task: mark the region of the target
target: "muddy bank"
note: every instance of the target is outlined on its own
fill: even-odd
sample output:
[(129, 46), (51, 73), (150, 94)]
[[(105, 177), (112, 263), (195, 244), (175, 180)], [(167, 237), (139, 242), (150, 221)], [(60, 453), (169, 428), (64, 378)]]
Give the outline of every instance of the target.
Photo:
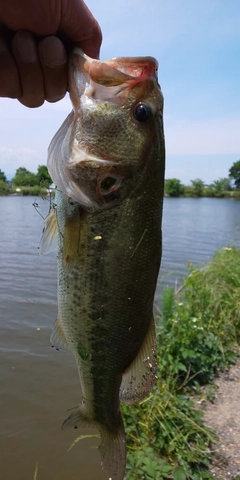
[(213, 402), (203, 402), (202, 406), (204, 411), (205, 425), (214, 430), (219, 438), (219, 443), (212, 448), (214, 453), (210, 470), (214, 477), (218, 480), (227, 480), (240, 475), (240, 360), (239, 358), (237, 364), (232, 366), (230, 370), (225, 370), (215, 381), (217, 388)]

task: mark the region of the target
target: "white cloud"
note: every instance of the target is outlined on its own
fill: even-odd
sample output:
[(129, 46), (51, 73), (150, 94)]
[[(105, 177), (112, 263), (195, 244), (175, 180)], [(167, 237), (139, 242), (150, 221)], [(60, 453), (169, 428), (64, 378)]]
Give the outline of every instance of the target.
[(35, 156), (39, 153), (36, 151), (34, 151), (34, 150), (27, 147), (19, 148), (10, 148), (6, 146), (0, 145), (0, 155), (3, 160), (15, 155), (19, 157), (18, 158), (22, 159), (23, 158), (27, 158), (30, 156)]
[(11, 174), (15, 173), (16, 169), (22, 166), (35, 173), (37, 170), (37, 165), (45, 163), (41, 157), (40, 153), (36, 150), (26, 147), (14, 148), (2, 145), (0, 145), (0, 166), (1, 170), (8, 174), (11, 173)]

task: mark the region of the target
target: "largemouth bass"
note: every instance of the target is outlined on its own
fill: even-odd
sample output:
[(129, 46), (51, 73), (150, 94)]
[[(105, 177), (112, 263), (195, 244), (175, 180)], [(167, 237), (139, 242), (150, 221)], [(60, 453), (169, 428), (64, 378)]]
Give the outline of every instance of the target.
[(123, 480), (126, 460), (124, 427), (120, 409), (120, 401), (131, 403), (138, 401), (150, 392), (156, 380), (157, 367), (155, 327), (153, 313), (153, 304), (161, 257), (161, 227), (164, 175), (163, 97), (157, 79), (157, 61), (151, 57), (117, 58), (106, 61), (93, 60), (75, 48), (70, 64), (70, 95), (74, 109), (54, 137), (49, 147), (48, 168), (56, 187), (55, 203), (46, 221), (40, 249), (45, 254), (52, 248), (57, 236), (58, 250), (58, 316), (50, 340), (56, 348), (68, 348), (73, 354), (77, 364), (82, 392), (82, 403), (65, 421), (62, 427), (84, 425), (94, 425), (101, 433), (100, 453), (107, 480)]

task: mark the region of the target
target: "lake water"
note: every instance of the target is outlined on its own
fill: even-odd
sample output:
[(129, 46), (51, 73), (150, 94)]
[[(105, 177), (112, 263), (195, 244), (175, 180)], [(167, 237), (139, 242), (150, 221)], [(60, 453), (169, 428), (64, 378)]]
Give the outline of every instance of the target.
[[(37, 214), (32, 205), (34, 198), (28, 197), (0, 197), (0, 388), (0, 480), (33, 480), (35, 466), (38, 461), (38, 480), (103, 480), (103, 476), (100, 465), (100, 457), (96, 448), (97, 441), (90, 439), (81, 441), (68, 453), (68, 448), (78, 435), (96, 433), (89, 429), (78, 429), (60, 430), (61, 423), (68, 415), (67, 409), (76, 406), (80, 401), (80, 389), (76, 366), (70, 353), (51, 350), (49, 339), (52, 326), (57, 314), (56, 295), (57, 286), (56, 271), (56, 259), (54, 254), (40, 257), (37, 250), (43, 226), (41, 217)], [(186, 272), (188, 261), (198, 264), (206, 262), (217, 248), (229, 245), (240, 246), (240, 202), (232, 199), (180, 199), (166, 198), (164, 204), (163, 227), (163, 257), (158, 292), (161, 288), (162, 282), (179, 283)], [(42, 215), (46, 215), (48, 208), (48, 202), (37, 198)]]

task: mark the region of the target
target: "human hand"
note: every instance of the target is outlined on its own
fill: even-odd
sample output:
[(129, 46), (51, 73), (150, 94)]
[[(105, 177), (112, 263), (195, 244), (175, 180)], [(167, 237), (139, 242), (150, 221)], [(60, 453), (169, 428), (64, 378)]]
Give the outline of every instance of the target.
[(82, 0), (0, 0), (0, 97), (16, 98), (24, 105), (30, 107), (39, 107), (46, 101), (55, 102), (64, 97), (68, 86), (68, 53), (74, 45), (82, 48), (85, 53), (94, 58), (98, 58), (101, 41), (101, 31), (97, 22), (85, 4)]

